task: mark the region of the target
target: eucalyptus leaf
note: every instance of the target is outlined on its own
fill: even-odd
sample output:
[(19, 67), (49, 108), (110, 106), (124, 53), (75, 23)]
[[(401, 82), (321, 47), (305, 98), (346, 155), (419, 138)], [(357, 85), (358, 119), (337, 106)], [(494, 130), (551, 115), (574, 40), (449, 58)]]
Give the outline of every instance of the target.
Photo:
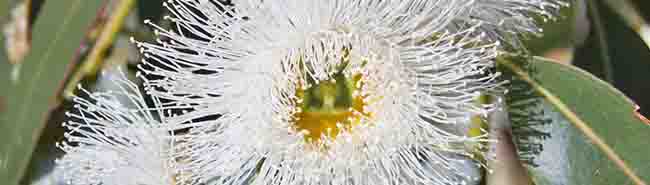
[(57, 1), (46, 1), (32, 29), (32, 49), (24, 61), (17, 82), (8, 87), (4, 87), (7, 91), (7, 109), (2, 118), (0, 128), (0, 136), (2, 141), (0, 145), (0, 182), (9, 185), (17, 185), (29, 161), (36, 142), (39, 137), (50, 110), (55, 104), (56, 92), (63, 80), (67, 63), (73, 59), (76, 50), (85, 33), (101, 4), (101, 1), (71, 0), (64, 3)]
[[(10, 82), (9, 80), (10, 78), (9, 74), (10, 74), (11, 65), (8, 61), (6, 54), (4, 50), (4, 44), (0, 44), (0, 56), (0, 88), (5, 89), (9, 86)], [(0, 90), (0, 116), (2, 116), (6, 110), (7, 109), (6, 104), (6, 94), (7, 94), (6, 90)], [(0, 39), (0, 42), (4, 42), (4, 40)]]
[[(600, 185), (623, 184), (644, 184), (650, 180), (650, 165), (648, 165), (650, 150), (650, 125), (642, 121), (635, 113), (636, 105), (623, 94), (609, 84), (582, 70), (572, 66), (537, 57), (527, 57), (512, 56), (503, 58), (498, 61), (501, 70), (514, 73), (519, 78), (529, 83), (551, 108), (547, 108), (551, 115), (555, 112), (562, 116), (552, 116), (554, 126), (550, 126), (550, 141), (543, 141), (545, 150), (551, 150), (555, 158), (555, 167), (544, 166), (542, 161), (538, 167), (532, 167), (533, 176), (539, 184), (583, 184)], [(565, 169), (566, 173), (562, 175), (554, 175), (552, 170)], [(561, 181), (556, 178), (568, 178)]]
[[(5, 40), (4, 36), (0, 36), (0, 88), (5, 89), (9, 84), (9, 73), (10, 65), (6, 53), (5, 44)], [(0, 1), (0, 18), (4, 18), (0, 20), (0, 27), (4, 27), (3, 24), (5, 24), (7, 17), (9, 17), (9, 1)], [(2, 116), (5, 109), (6, 109), (5, 105), (6, 97), (6, 90), (0, 90), (0, 116)]]

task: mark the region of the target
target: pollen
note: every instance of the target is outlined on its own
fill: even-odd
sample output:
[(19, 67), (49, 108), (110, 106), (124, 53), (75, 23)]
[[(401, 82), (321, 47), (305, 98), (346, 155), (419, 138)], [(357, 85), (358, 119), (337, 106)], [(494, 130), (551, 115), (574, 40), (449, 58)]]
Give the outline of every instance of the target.
[(293, 121), (295, 129), (305, 134), (305, 140), (309, 142), (318, 142), (323, 136), (332, 139), (336, 138), (343, 130), (351, 131), (354, 126), (362, 124), (362, 118), (371, 116), (363, 110), (366, 105), (363, 95), (354, 92), (359, 90), (362, 86), (361, 75), (358, 74), (348, 78), (340, 72), (334, 75), (332, 79), (315, 83), (306, 89), (299, 88), (296, 93), (297, 97), (302, 100), (298, 105), (302, 111), (296, 112), (293, 117)]

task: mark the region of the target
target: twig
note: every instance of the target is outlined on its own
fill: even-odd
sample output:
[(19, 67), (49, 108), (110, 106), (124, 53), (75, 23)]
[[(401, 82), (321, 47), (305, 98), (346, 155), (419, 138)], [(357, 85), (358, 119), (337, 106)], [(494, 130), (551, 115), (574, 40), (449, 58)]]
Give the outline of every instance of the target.
[(106, 51), (112, 44), (116, 36), (123, 25), (123, 23), (135, 3), (135, 0), (120, 0), (120, 1), (117, 7), (111, 14), (112, 15), (108, 22), (104, 27), (99, 38), (85, 61), (79, 70), (68, 82), (63, 94), (64, 97), (69, 98), (73, 96), (77, 85), (82, 79), (84, 77), (90, 74), (95, 74), (101, 67), (103, 62), (103, 58)]
[(639, 35), (649, 49), (650, 49), (650, 27), (640, 14), (637, 8), (628, 0), (603, 0), (604, 3), (621, 16), (626, 23)]

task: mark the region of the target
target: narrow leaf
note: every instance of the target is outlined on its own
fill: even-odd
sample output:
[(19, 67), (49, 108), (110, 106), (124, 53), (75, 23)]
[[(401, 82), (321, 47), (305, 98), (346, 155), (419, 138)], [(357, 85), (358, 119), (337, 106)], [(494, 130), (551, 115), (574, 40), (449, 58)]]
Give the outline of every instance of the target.
[(7, 105), (7, 109), (0, 121), (0, 168), (0, 182), (9, 185), (17, 185), (29, 161), (33, 149), (50, 110), (54, 103), (56, 89), (60, 86), (68, 62), (72, 60), (74, 53), (83, 37), (86, 29), (99, 7), (102, 1), (74, 0), (64, 2), (54, 1), (46, 1), (32, 30), (32, 50), (25, 59), (17, 83), (8, 87)]

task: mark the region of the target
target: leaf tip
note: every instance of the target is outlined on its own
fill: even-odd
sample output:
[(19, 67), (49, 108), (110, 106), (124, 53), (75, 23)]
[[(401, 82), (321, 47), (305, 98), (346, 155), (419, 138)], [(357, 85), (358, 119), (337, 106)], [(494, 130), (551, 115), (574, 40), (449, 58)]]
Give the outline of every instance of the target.
[(634, 112), (635, 116), (647, 125), (650, 126), (650, 119), (649, 119), (640, 113), (640, 108), (641, 110), (640, 106), (636, 105), (635, 106), (635, 110)]

